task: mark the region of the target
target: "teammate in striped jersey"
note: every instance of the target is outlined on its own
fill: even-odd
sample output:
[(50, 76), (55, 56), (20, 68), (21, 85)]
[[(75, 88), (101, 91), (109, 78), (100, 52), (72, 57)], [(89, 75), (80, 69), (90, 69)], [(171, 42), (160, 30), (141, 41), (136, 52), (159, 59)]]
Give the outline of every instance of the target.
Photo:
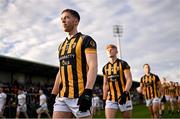
[(115, 45), (111, 44), (106, 47), (106, 49), (107, 55), (109, 59), (109, 61), (103, 68), (104, 81), (103, 84), (103, 99), (106, 100), (105, 112), (106, 118), (115, 118), (115, 116), (118, 110), (119, 109), (122, 113), (123, 118), (131, 118), (132, 102), (130, 98), (130, 94), (129, 91), (131, 87), (132, 83), (132, 78), (131, 74), (130, 67), (126, 62), (122, 60), (117, 58), (117, 52), (118, 54), (117, 48)]
[(150, 72), (150, 68), (149, 64), (144, 64), (143, 66), (145, 75), (141, 77), (140, 83), (140, 87), (142, 91), (142, 93), (144, 96), (146, 100), (146, 106), (147, 106), (149, 111), (150, 111), (152, 119), (153, 118), (159, 118), (160, 101), (161, 84), (160, 81), (159, 77), (157, 75), (153, 74)]
[(96, 43), (90, 36), (82, 34), (83, 33), (78, 32), (77, 27), (79, 23), (80, 19), (79, 13), (74, 10), (70, 9), (65, 9), (61, 14), (61, 20), (62, 26), (64, 31), (67, 32), (68, 36), (60, 45), (58, 51), (59, 49), (59, 63), (60, 61), (59, 71), (57, 74), (54, 86), (52, 92), (52, 94), (57, 95), (55, 105), (54, 103), (53, 118), (72, 118), (73, 116), (78, 117), (91, 117), (90, 108), (92, 104), (92, 89), (94, 85), (97, 74), (97, 58)]
[(170, 85), (169, 89), (170, 99), (171, 113), (174, 114), (175, 107), (176, 99), (176, 90), (175, 83), (171, 81), (170, 80)]

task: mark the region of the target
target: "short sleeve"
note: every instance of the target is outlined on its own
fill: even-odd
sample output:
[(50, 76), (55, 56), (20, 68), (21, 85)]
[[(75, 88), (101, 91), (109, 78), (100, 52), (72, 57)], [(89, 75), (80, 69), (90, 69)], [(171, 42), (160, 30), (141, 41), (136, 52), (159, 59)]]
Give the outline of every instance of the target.
[(142, 83), (142, 78), (141, 76), (140, 83)]
[(128, 69), (130, 69), (130, 67), (126, 61), (124, 61), (123, 60), (122, 65), (123, 70)]
[(160, 80), (158, 76), (156, 75), (155, 74), (156, 82), (156, 83), (160, 82)]
[(143, 80), (142, 82), (143, 78), (142, 76), (140, 80), (140, 85), (143, 85)]
[(85, 50), (85, 53), (96, 53), (97, 51), (97, 46), (95, 41), (89, 36), (85, 36), (83, 41), (83, 45)]
[(105, 68), (104, 66), (102, 70), (103, 74), (104, 76), (105, 74)]

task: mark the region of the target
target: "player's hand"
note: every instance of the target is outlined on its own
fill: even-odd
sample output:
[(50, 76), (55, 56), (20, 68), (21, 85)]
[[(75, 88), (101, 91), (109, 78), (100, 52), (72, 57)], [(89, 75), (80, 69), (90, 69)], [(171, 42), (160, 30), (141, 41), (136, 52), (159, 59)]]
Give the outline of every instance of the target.
[(161, 102), (166, 102), (166, 99), (164, 95), (161, 100)]
[(129, 94), (127, 91), (124, 91), (118, 100), (119, 104), (124, 105), (122, 104), (126, 104), (126, 99)]
[(55, 94), (51, 94), (48, 102), (50, 111), (54, 112), (53, 111), (53, 107), (55, 102), (56, 95)]
[(85, 89), (83, 93), (79, 98), (78, 103), (79, 107), (79, 111), (86, 112), (88, 110), (90, 110), (90, 108), (92, 105), (92, 90), (90, 89)]

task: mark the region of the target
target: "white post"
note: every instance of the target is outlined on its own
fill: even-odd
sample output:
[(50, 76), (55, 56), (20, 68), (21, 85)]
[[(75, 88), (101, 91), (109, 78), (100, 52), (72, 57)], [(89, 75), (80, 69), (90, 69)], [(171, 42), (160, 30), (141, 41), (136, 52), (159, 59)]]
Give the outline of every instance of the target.
[(119, 54), (119, 58), (122, 59), (122, 52), (121, 48), (122, 50), (121, 45), (121, 40), (120, 42), (123, 31), (123, 29), (121, 25), (114, 25), (113, 27), (113, 31), (114, 37), (115, 37), (117, 41), (118, 48), (119, 52), (118, 50)]

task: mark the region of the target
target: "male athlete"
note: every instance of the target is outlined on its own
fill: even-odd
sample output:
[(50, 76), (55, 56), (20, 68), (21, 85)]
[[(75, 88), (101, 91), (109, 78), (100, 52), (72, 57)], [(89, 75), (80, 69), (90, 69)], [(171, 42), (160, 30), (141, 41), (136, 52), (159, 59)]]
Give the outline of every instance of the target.
[(141, 92), (144, 96), (146, 100), (146, 105), (148, 108), (148, 109), (150, 112), (152, 118), (159, 118), (160, 101), (161, 84), (160, 80), (158, 76), (150, 72), (150, 68), (149, 64), (144, 64), (143, 66), (145, 75), (141, 77), (140, 84), (140, 88), (142, 92)]
[(96, 79), (97, 73), (97, 58), (96, 43), (90, 36), (82, 34), (83, 33), (78, 32), (77, 27), (79, 23), (80, 19), (79, 13), (74, 10), (70, 9), (66, 9), (62, 11), (61, 16), (61, 21), (63, 29), (67, 34), (67, 38), (61, 43), (58, 50), (59, 50), (59, 64), (60, 62), (59, 70), (57, 74), (54, 86), (51, 94), (53, 95), (57, 95), (56, 100), (54, 106), (53, 114), (53, 118), (71, 118), (74, 116), (78, 118), (82, 117), (85, 118), (85, 117), (90, 118), (91, 116), (90, 108), (92, 104), (92, 89), (94, 85)]
[(50, 114), (49, 113), (46, 100), (47, 100), (46, 96), (43, 91), (44, 90), (39, 90), (40, 97), (39, 98), (39, 104), (40, 106), (36, 111), (38, 115), (38, 119), (42, 118), (41, 117), (41, 114), (44, 113), (50, 118), (51, 118)]
[(170, 102), (171, 112), (169, 113), (174, 114), (175, 107), (176, 99), (176, 90), (175, 83), (171, 81), (170, 82), (169, 92), (170, 96)]
[(6, 100), (7, 95), (3, 92), (3, 88), (1, 87), (0, 87), (0, 118), (3, 118), (3, 114), (5, 106)]
[(166, 101), (166, 96), (165, 95), (167, 86), (166, 83), (166, 78), (163, 77), (161, 81), (161, 86), (162, 90), (161, 95), (160, 108), (159, 113), (161, 117), (164, 113)]
[(122, 113), (123, 118), (131, 118), (132, 102), (130, 98), (130, 94), (129, 92), (132, 85), (132, 78), (131, 74), (130, 67), (126, 62), (122, 60), (117, 58), (117, 52), (118, 54), (117, 48), (115, 45), (111, 44), (106, 47), (106, 52), (109, 59), (109, 61), (103, 68), (104, 81), (103, 84), (103, 99), (106, 100), (105, 110), (105, 114), (107, 119), (111, 118), (115, 118), (115, 116), (118, 110), (119, 109)]

